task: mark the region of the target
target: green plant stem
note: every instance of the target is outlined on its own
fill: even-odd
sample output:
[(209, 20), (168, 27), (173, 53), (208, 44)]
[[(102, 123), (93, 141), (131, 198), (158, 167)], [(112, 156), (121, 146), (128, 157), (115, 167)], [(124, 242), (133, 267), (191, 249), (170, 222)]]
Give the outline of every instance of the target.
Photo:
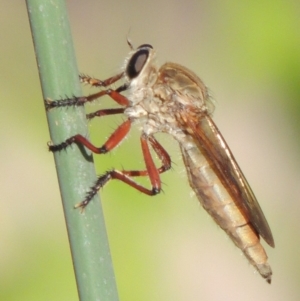
[[(74, 209), (74, 205), (83, 200), (86, 192), (96, 179), (94, 166), (89, 152), (82, 151), (75, 145), (64, 151), (54, 154), (64, 211), (71, 249), (79, 296), (81, 301), (91, 301), (95, 300), (106, 301), (117, 301), (118, 297), (102, 210), (100, 200), (96, 197), (86, 209), (83, 214)], [(81, 95), (81, 90), (78, 78), (78, 74), (65, 4), (63, 0), (27, 0), (27, 5), (38, 66), (44, 99), (59, 99), (64, 96)], [(86, 121), (84, 108), (51, 109), (47, 114), (51, 138), (54, 143), (58, 143), (75, 134), (79, 133), (86, 136), (88, 131)]]

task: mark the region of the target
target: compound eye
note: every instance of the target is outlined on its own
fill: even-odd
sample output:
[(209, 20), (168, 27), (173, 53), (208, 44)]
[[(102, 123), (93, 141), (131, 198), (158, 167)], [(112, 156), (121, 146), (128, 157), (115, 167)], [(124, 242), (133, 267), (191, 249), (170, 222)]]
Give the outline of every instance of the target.
[(126, 71), (126, 75), (131, 79), (137, 77), (143, 68), (146, 62), (149, 55), (149, 50), (147, 49), (140, 49), (131, 57), (127, 65)]

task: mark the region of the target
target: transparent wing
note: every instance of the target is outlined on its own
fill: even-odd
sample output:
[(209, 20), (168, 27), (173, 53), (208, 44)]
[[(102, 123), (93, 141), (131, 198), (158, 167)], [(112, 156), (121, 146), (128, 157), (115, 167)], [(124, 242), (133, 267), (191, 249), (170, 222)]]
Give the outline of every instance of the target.
[(191, 115), (185, 115), (184, 109), (181, 113), (181, 118), (185, 122), (190, 134), (191, 134), (208, 160), (221, 181), (235, 201), (238, 203), (244, 212), (249, 218), (251, 223), (255, 229), (271, 247), (275, 246), (273, 237), (270, 228), (257, 200), (228, 146), (217, 127), (209, 115), (205, 115), (201, 114), (200, 118), (191, 118)]

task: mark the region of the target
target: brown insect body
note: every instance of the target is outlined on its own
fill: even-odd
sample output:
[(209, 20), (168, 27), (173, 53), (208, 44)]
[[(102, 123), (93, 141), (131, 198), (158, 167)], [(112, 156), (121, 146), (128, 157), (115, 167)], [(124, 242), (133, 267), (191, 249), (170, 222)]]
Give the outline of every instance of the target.
[(232, 240), (243, 252), (250, 262), (270, 284), (272, 272), (271, 268), (267, 261), (267, 255), (260, 241), (260, 234), (269, 245), (274, 247), (274, 241), (269, 226), (257, 201), (225, 141), (210, 116), (213, 110), (213, 105), (210, 101), (207, 89), (203, 83), (193, 72), (182, 66), (172, 63), (167, 63), (157, 70), (149, 63), (151, 71), (144, 72), (150, 76), (144, 85), (140, 83), (132, 86), (130, 90), (129, 100), (135, 99), (136, 95), (140, 95), (140, 99), (124, 112), (133, 120), (143, 118), (143, 131), (150, 135), (160, 132), (166, 132), (170, 134), (179, 142), (190, 185), (195, 192), (201, 204), (223, 230), (229, 235)]
[[(172, 63), (167, 63), (158, 68), (155, 59), (156, 54), (151, 45), (145, 44), (131, 51), (125, 62), (123, 71), (115, 76), (103, 81), (81, 75), (81, 81), (97, 87), (106, 87), (123, 78), (126, 83), (115, 90), (110, 89), (104, 90), (86, 97), (80, 97), (45, 103), (48, 109), (55, 107), (75, 105), (81, 105), (107, 94), (124, 108), (99, 110), (86, 116), (90, 119), (99, 116), (124, 113), (129, 119), (120, 125), (103, 146), (99, 148), (90, 143), (86, 138), (78, 134), (59, 144), (49, 146), (50, 151), (59, 151), (74, 143), (82, 144), (95, 153), (102, 154), (112, 150), (127, 135), (133, 122), (137, 122), (141, 129), (141, 146), (147, 170), (137, 171), (124, 171), (111, 170), (100, 176), (83, 201), (75, 207), (85, 208), (99, 189), (112, 179), (117, 179), (148, 195), (155, 195), (161, 191), (161, 183), (159, 175), (171, 167), (171, 160), (167, 152), (154, 137), (156, 133), (161, 132), (168, 133), (176, 139), (180, 146), (190, 185), (195, 192), (201, 204), (217, 223), (243, 252), (250, 262), (270, 284), (272, 272), (267, 260), (266, 252), (260, 242), (260, 235), (270, 246), (274, 247), (274, 242), (271, 231), (260, 207), (251, 189), (220, 132), (211, 118), (214, 107), (210, 100), (207, 89), (198, 76), (188, 69), (180, 65)], [(145, 188), (131, 179), (138, 176), (149, 176), (152, 189)], [(154, 164), (149, 148), (149, 143), (162, 162), (162, 166), (158, 169)], [(128, 92), (127, 98), (120, 93), (124, 91)]]

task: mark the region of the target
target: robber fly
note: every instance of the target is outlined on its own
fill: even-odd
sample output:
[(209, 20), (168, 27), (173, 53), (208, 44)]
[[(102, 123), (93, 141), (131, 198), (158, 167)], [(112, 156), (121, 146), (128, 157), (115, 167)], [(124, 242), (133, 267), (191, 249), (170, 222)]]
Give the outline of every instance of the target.
[[(80, 82), (96, 87), (104, 87), (101, 91), (86, 97), (75, 97), (54, 101), (46, 101), (46, 109), (68, 106), (81, 106), (103, 96), (107, 95), (122, 107), (118, 108), (104, 109), (88, 114), (87, 119), (116, 114), (124, 114), (127, 118), (114, 132), (102, 147), (96, 147), (84, 137), (78, 134), (67, 139), (59, 144), (50, 144), (49, 149), (53, 152), (60, 151), (75, 143), (83, 145), (96, 154), (105, 154), (117, 146), (129, 132), (132, 123), (138, 121), (141, 128), (141, 135), (140, 140), (146, 168), (140, 171), (126, 170), (111, 170), (100, 176), (88, 192), (84, 200), (74, 207), (85, 208), (102, 186), (113, 179), (117, 179), (127, 184), (141, 192), (151, 196), (158, 194), (161, 190), (160, 174), (170, 169), (171, 165), (171, 159), (167, 152), (154, 136), (158, 132), (168, 133), (179, 143), (189, 182), (201, 204), (214, 220), (229, 236), (237, 247), (241, 249), (250, 262), (267, 282), (271, 283), (272, 270), (267, 261), (267, 255), (260, 241), (260, 235), (271, 247), (275, 247), (271, 231), (264, 215), (250, 187), (223, 137), (211, 117), (214, 107), (210, 99), (207, 88), (199, 77), (188, 69), (178, 64), (167, 62), (159, 68), (156, 63), (156, 52), (150, 44), (143, 44), (136, 49), (128, 42), (131, 50), (120, 73), (104, 81), (80, 74)], [(148, 176), (150, 180), (152, 188), (148, 189), (134, 181), (133, 177)], [(150, 151), (150, 145), (162, 163), (158, 169), (155, 165)], [(107, 88), (112, 84), (123, 79), (123, 83), (116, 89)], [(127, 98), (121, 93), (127, 91)]]

